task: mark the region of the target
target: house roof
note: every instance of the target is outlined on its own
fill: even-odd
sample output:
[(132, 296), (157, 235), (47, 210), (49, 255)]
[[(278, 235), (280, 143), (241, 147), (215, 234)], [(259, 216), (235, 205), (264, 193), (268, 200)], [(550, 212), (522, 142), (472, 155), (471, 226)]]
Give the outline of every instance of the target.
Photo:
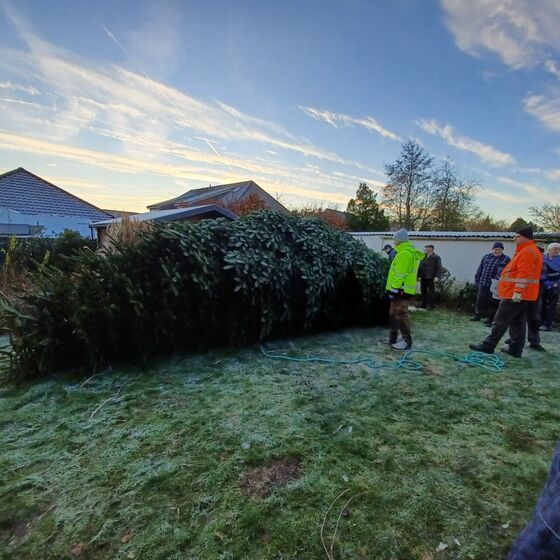
[(43, 214), (63, 216), (83, 217), (93, 220), (101, 220), (112, 216), (95, 206), (73, 195), (23, 168), (19, 167), (0, 176), (0, 207), (8, 208), (27, 215), (36, 215)]
[(157, 209), (158, 207), (181, 202), (191, 204), (210, 198), (220, 197), (228, 193), (236, 191), (237, 197), (238, 198), (242, 196), (246, 190), (252, 186), (258, 186), (253, 180), (229, 184), (213, 186), (190, 190), (180, 196), (167, 200), (148, 206), (148, 209)]
[[(408, 231), (409, 238), (472, 238), (495, 239), (513, 239), (515, 232), (476, 232), (454, 231)], [(395, 232), (351, 232), (352, 235), (365, 237), (369, 236), (384, 237), (391, 238)], [(544, 240), (551, 239), (556, 239), (560, 237), (560, 233), (556, 233), (534, 232), (535, 238)]]
[[(203, 205), (177, 209), (159, 210), (128, 216), (131, 220), (158, 222), (175, 221), (201, 215), (208, 214), (214, 217), (225, 217), (233, 220), (237, 219), (237, 215), (232, 212), (221, 207), (215, 204)], [(114, 223), (121, 223), (122, 217), (110, 219), (94, 222), (89, 224), (89, 228), (105, 228)]]

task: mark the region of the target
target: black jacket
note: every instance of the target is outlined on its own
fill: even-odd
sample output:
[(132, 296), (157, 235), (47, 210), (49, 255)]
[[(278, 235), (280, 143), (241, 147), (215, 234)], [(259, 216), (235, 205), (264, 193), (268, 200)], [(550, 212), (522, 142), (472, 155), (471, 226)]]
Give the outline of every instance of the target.
[(418, 271), (418, 278), (428, 279), (441, 278), (442, 270), (442, 264), (441, 257), (434, 253), (432, 255), (428, 256), (421, 261)]

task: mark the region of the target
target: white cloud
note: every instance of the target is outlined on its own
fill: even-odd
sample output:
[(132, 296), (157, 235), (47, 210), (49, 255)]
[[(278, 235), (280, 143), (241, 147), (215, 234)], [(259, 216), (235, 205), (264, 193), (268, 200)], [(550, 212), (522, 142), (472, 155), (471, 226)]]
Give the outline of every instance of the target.
[(546, 95), (533, 95), (529, 96), (524, 99), (524, 107), (527, 112), (542, 122), (548, 128), (555, 131), (560, 131), (560, 89), (554, 88)]
[(427, 121), (421, 118), (416, 124), (425, 131), (429, 133), (440, 137), (445, 140), (448, 144), (462, 151), (470, 152), (476, 155), (482, 160), (487, 163), (494, 166), (500, 166), (511, 165), (515, 163), (515, 159), (512, 155), (485, 144), (478, 141), (456, 133), (453, 127), (448, 124), (441, 126), (434, 120)]
[(550, 51), (560, 53), (560, 35), (557, 30), (560, 25), (560, 3), (556, 0), (492, 0), (441, 0), (447, 26), (454, 36), (457, 46), (466, 53), (476, 56), (481, 56), (488, 52), (495, 54), (508, 66), (515, 69), (532, 67), (538, 64), (545, 64), (550, 58)]
[(386, 129), (381, 125), (373, 117), (369, 116), (362, 118), (356, 118), (345, 114), (335, 113), (325, 110), (321, 110), (308, 107), (299, 107), (303, 112), (316, 120), (324, 122), (336, 128), (340, 126), (348, 127), (359, 126), (371, 131), (373, 131), (386, 138), (400, 142), (401, 139), (398, 135)]
[(528, 202), (539, 203), (545, 202), (558, 203), (558, 194), (540, 186), (529, 183), (513, 180), (507, 177), (497, 177), (497, 180), (502, 183), (525, 192), (527, 196), (524, 200)]

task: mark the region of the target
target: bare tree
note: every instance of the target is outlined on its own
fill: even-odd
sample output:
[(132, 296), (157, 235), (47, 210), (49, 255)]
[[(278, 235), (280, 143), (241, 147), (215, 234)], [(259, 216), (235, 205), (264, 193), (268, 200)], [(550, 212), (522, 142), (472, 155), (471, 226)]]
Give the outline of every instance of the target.
[(394, 164), (385, 164), (385, 171), (388, 181), (382, 192), (383, 200), (383, 206), (398, 225), (407, 229), (413, 230), (425, 223), (430, 213), (433, 158), (415, 140), (408, 140), (402, 144), (400, 156)]
[(530, 215), (543, 227), (545, 231), (556, 232), (560, 232), (560, 204), (554, 204), (548, 203), (540, 207), (530, 207)]
[(431, 194), (431, 209), (429, 219), (429, 226), (435, 231), (456, 231), (465, 229), (469, 219), (474, 215), (477, 209), (474, 203), (474, 194), (479, 185), (475, 179), (459, 177), (454, 164), (447, 158), (434, 173)]

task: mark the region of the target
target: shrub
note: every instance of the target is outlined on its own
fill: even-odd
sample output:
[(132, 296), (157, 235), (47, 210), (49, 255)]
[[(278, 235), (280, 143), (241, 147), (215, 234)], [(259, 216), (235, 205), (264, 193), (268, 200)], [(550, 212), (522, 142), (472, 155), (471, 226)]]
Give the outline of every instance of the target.
[(236, 346), (272, 338), (346, 326), (373, 324), (386, 314), (383, 296), (388, 264), (362, 243), (316, 219), (304, 219), (261, 210), (232, 223), (222, 219), (199, 222), (156, 225), (148, 231), (137, 232), (141, 242), (116, 244), (110, 252), (95, 252), (85, 249), (75, 258), (76, 270), (68, 276), (53, 268), (42, 276), (38, 293), (25, 295), (16, 307), (4, 303), (4, 313), (11, 329), (13, 367), (19, 375), (36, 375), (55, 369), (79, 366), (94, 366), (121, 361), (142, 361), (154, 355), (180, 350), (197, 350), (226, 345)]

